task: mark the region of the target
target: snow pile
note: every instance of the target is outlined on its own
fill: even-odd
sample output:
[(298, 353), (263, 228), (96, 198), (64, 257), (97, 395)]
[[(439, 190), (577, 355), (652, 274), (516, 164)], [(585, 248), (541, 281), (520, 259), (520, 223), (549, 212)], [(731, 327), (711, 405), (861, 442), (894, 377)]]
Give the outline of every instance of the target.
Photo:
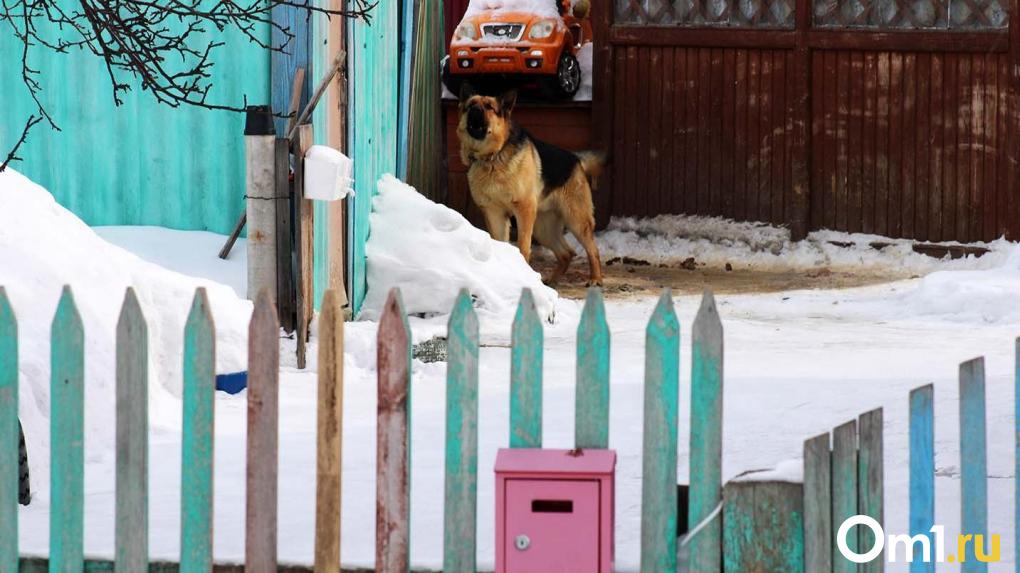
[(992, 251), (980, 258), (970, 257), (954, 260), (939, 260), (913, 251), (911, 241), (891, 239), (875, 235), (853, 234), (830, 231), (814, 231), (805, 240), (793, 242), (789, 230), (757, 222), (736, 222), (725, 218), (682, 215), (661, 215), (649, 219), (613, 218), (607, 230), (600, 233), (597, 238), (603, 260), (626, 257), (660, 265), (677, 265), (692, 257), (699, 265), (717, 268), (730, 264), (737, 270), (780, 271), (799, 271), (825, 268), (840, 271), (876, 271), (891, 272), (898, 276), (908, 276), (940, 270), (995, 268), (1006, 261), (1013, 245), (1003, 240), (981, 245)]
[(494, 240), (485, 232), (474, 227), (459, 213), (429, 200), (389, 174), (379, 181), (370, 222), (371, 233), (366, 247), (368, 288), (360, 318), (377, 320), (389, 292), (394, 286), (401, 289), (406, 312), (413, 315), (440, 315), (449, 313), (460, 288), (468, 288), (481, 317), (504, 319), (514, 314), (522, 289), (529, 288), (533, 292), (540, 315), (548, 321), (552, 318), (557, 296), (556, 291), (544, 285), (539, 274), (526, 263), (515, 245)]
[(179, 426), (183, 329), (197, 286), (207, 287), (217, 329), (217, 371), (221, 373), (245, 369), (247, 326), (252, 304), (237, 297), (229, 287), (167, 271), (101, 239), (91, 228), (55, 202), (48, 191), (9, 168), (0, 177), (0, 286), (5, 287), (19, 325), (20, 416), (28, 441), (34, 491), (48, 490), (50, 394), (50, 328), (63, 285), (70, 284), (85, 329), (85, 446), (87, 459), (94, 460), (113, 455), (114, 425), (115, 334), (120, 309), (127, 286), (134, 286), (148, 323), (150, 363), (150, 421), (154, 427)]

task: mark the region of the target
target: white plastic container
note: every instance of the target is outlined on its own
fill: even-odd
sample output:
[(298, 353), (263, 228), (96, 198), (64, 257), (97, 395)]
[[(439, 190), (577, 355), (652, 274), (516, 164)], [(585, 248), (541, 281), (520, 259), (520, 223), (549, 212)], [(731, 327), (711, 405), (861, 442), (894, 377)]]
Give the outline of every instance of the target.
[(337, 150), (323, 145), (313, 145), (306, 153), (305, 157), (304, 198), (314, 200), (335, 201), (354, 194), (352, 174), (353, 164), (351, 159)]

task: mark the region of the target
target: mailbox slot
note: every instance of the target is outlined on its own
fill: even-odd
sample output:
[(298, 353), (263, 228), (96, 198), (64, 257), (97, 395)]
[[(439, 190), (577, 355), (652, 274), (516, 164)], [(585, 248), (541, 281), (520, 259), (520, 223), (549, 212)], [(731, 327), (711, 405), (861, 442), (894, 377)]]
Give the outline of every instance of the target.
[(546, 500), (541, 499), (532, 501), (532, 513), (573, 513), (573, 502), (570, 500)]

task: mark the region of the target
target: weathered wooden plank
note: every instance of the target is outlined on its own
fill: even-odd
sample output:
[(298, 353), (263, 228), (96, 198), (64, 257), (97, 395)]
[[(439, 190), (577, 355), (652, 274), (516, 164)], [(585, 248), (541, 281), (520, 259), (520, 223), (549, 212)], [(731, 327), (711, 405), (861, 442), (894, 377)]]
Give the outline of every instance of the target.
[[(711, 291), (706, 291), (693, 325), (692, 344), (691, 417), (690, 448), (690, 495), (688, 523), (694, 525), (707, 518), (722, 500), (722, 473), (723, 361), (723, 330), (714, 297)], [(695, 573), (717, 573), (722, 565), (722, 528), (719, 520), (712, 520), (694, 537), (690, 546), (690, 572)]]
[(19, 439), (18, 408), (18, 336), (17, 321), (4, 289), (0, 286), (0, 570), (17, 571), (19, 554), (18, 543)]
[(677, 453), (680, 327), (674, 308), (671, 291), (667, 288), (662, 294), (646, 329), (643, 448), (642, 469), (641, 571), (675, 571), (677, 566)]
[(142, 310), (133, 288), (128, 288), (125, 297), (117, 327), (116, 376), (116, 497), (115, 554), (116, 566), (119, 571), (145, 571), (148, 567), (148, 330)]
[(525, 288), (521, 297), (512, 328), (510, 411), (510, 448), (539, 448), (542, 444), (542, 373), (544, 336), (541, 322), (536, 309), (532, 292)]
[(65, 286), (52, 324), (51, 351), (51, 507), (62, 509), (52, 513), (50, 520), (50, 572), (80, 573), (84, 567), (83, 544), (83, 487), (84, 345), (83, 326), (70, 287)]
[[(851, 421), (836, 428), (833, 433), (832, 472), (832, 528), (834, 537), (840, 526), (845, 520), (858, 514), (857, 459), (857, 421)], [(836, 552), (833, 558), (833, 573), (857, 573), (857, 565), (842, 557)], [(847, 539), (848, 548), (856, 552), (859, 546), (856, 536), (850, 534)], [(835, 537), (832, 546), (836, 547)]]
[(246, 572), (275, 573), (277, 568), (278, 425), (279, 379), (279, 322), (276, 308), (268, 291), (264, 288), (258, 295), (249, 327), (248, 356), (246, 502), (246, 523), (245, 554)]
[[(984, 358), (976, 358), (960, 365), (960, 437), (961, 467), (961, 535), (982, 535), (986, 540), (984, 548), (987, 552), (989, 548), (987, 482), (987, 445)], [(958, 555), (962, 573), (983, 573), (987, 571), (987, 564), (977, 560), (974, 541), (968, 545), (964, 555)]]
[(296, 313), (297, 365), (301, 370), (306, 367), (307, 344), (310, 324), (313, 313), (314, 286), (313, 281), (314, 246), (314, 211), (312, 201), (304, 198), (303, 188), (304, 178), (304, 155), (313, 144), (313, 128), (311, 124), (298, 125), (298, 135), (293, 147), (296, 158), (295, 178), (294, 178), (296, 209), (295, 229), (296, 247)]
[(802, 484), (796, 483), (761, 481), (733, 481), (726, 484), (723, 521), (725, 525), (724, 542), (724, 572), (729, 573), (801, 573), (805, 572), (804, 501), (804, 488)]
[(448, 323), (448, 344), (446, 410), (444, 537), (444, 573), (473, 573), (476, 569), (477, 482), (478, 464), (478, 391), (479, 355), (479, 325), (469, 292), (465, 288), (458, 296)]
[[(859, 438), (858, 473), (858, 514), (870, 516), (881, 524), (884, 518), (883, 497), (884, 488), (883, 475), (883, 409), (876, 409), (861, 415), (858, 420)], [(859, 549), (863, 552), (869, 551), (877, 541), (870, 528), (860, 527), (858, 531)], [(880, 558), (858, 566), (858, 573), (883, 573), (885, 561)]]
[(804, 445), (804, 541), (805, 573), (831, 573), (832, 569), (834, 534), (832, 520), (832, 477), (830, 441), (830, 435), (826, 433), (806, 441)]
[(377, 460), (376, 567), (377, 573), (391, 573), (409, 571), (410, 527), (410, 424), (409, 415), (411, 363), (411, 338), (399, 289), (393, 289), (388, 297), (379, 323), (377, 357), (378, 373), (377, 428)]
[(207, 573), (212, 566), (213, 516), (213, 455), (214, 433), (215, 353), (214, 325), (205, 288), (198, 288), (185, 326), (183, 370), (183, 424), (181, 502), (181, 573)]
[[(909, 410), (910, 475), (909, 480), (910, 501), (909, 518), (909, 532), (911, 536), (923, 535), (929, 538), (929, 542), (934, 548), (934, 537), (930, 530), (935, 523), (935, 477), (933, 387), (929, 385), (914, 390), (910, 393)], [(928, 562), (915, 558), (910, 565), (910, 573), (934, 573), (935, 568), (934, 560)]]
[(291, 206), (290, 161), (290, 141), (284, 138), (276, 138), (274, 145), (274, 174), (277, 209), (276, 237), (277, 241), (277, 279), (278, 309), (281, 325), (287, 333), (294, 332), (296, 316), (296, 296), (294, 288), (293, 244), (293, 223)]
[(322, 312), (319, 321), (318, 366), (317, 445), (315, 573), (332, 573), (340, 569), (341, 531), (341, 512), (343, 401), (344, 317), (337, 291), (328, 288), (323, 297)]
[(610, 389), (609, 383), (610, 369), (610, 332), (605, 313), (605, 309), (601, 289), (593, 288), (588, 290), (585, 304), (577, 330), (577, 371), (575, 406), (575, 448), (608, 448)]

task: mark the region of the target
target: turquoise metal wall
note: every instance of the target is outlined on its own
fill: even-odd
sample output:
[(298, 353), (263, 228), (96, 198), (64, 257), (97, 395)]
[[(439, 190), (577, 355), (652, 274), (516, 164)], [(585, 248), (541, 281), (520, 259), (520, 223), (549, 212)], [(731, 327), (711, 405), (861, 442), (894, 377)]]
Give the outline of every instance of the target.
[[(36, 126), (20, 154), (25, 160), (12, 166), (49, 189), (59, 201), (91, 225), (151, 225), (229, 233), (243, 208), (244, 180), (243, 114), (184, 107), (175, 109), (159, 104), (135, 84), (131, 91), (121, 96), (125, 104), (115, 108), (105, 66), (100, 59), (80, 51), (58, 54), (36, 48), (30, 51), (32, 66), (41, 71), (42, 99), (62, 131), (52, 131), (43, 123)], [(225, 32), (217, 39), (227, 44), (217, 49), (209, 101), (242, 106), (245, 95), (251, 104), (270, 102), (269, 54), (252, 45), (241, 34)], [(3, 80), (3, 100), (0, 109), (0, 149), (6, 151), (16, 141), (27, 117), (36, 110), (28, 92), (21, 84), (20, 58), (9, 57), (22, 49), (6, 22), (0, 28), (0, 76)]]

